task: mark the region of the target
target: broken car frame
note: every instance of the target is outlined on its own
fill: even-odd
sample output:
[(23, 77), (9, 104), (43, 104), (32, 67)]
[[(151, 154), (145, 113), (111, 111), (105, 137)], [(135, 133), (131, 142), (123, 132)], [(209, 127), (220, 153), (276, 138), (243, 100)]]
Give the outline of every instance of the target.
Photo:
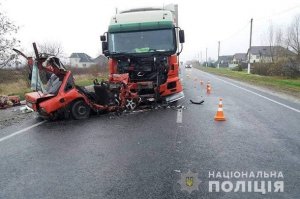
[[(31, 68), (31, 87), (34, 91), (25, 95), (26, 102), (27, 106), (38, 112), (41, 117), (48, 119), (55, 119), (61, 116), (68, 117), (71, 115), (74, 119), (83, 119), (89, 117), (91, 111), (95, 112), (110, 111), (134, 110), (139, 104), (144, 102), (138, 94), (139, 88), (147, 86), (144, 82), (136, 83), (130, 83), (129, 77), (128, 73), (120, 74), (110, 74), (109, 81), (103, 81), (99, 83), (97, 79), (94, 82), (94, 92), (88, 91), (85, 87), (81, 87), (76, 85), (71, 71), (66, 69), (57, 57), (42, 53), (39, 54), (35, 43), (33, 43), (36, 58), (28, 57), (16, 49), (15, 51), (27, 59), (29, 67)], [(39, 73), (41, 71), (45, 71), (52, 76), (48, 79), (47, 88), (44, 88)]]

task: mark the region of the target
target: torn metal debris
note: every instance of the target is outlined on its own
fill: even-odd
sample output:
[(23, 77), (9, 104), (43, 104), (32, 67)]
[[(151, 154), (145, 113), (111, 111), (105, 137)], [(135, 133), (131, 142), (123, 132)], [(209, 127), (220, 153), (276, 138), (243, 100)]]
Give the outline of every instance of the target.
[(189, 101), (193, 104), (195, 104), (200, 105), (204, 103), (204, 100), (202, 100), (198, 102), (191, 100)]
[(0, 109), (4, 109), (9, 107), (16, 106), (21, 104), (20, 101), (20, 100), (19, 96), (0, 96)]

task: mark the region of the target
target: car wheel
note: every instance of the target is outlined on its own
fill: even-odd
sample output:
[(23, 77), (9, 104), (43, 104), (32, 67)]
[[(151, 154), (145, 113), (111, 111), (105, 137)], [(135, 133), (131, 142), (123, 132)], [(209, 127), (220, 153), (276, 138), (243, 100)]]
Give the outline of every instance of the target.
[(89, 106), (82, 100), (80, 100), (75, 102), (74, 102), (71, 108), (71, 111), (73, 118), (77, 120), (84, 119), (88, 118), (90, 114), (90, 110), (91, 110)]

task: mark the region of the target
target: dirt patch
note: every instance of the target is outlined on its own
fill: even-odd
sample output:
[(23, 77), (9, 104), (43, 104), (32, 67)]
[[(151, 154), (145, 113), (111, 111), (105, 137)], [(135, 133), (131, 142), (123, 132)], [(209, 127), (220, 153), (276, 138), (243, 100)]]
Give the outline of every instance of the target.
[(36, 118), (36, 113), (32, 112), (28, 113), (22, 113), (19, 109), (23, 106), (15, 106), (17, 107), (13, 107), (9, 108), (0, 110), (0, 130), (9, 126), (10, 126), (21, 123), (25, 120)]

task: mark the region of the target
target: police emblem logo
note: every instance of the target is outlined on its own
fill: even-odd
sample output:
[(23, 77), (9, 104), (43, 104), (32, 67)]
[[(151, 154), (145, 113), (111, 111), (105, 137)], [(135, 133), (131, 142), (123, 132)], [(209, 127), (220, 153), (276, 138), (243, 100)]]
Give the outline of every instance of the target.
[(198, 178), (198, 173), (195, 173), (189, 170), (189, 171), (185, 173), (181, 173), (181, 178), (178, 182), (181, 186), (181, 190), (183, 191), (185, 190), (189, 192), (190, 193), (196, 190), (199, 190), (199, 188), (198, 188), (201, 181)]
[(193, 186), (193, 177), (186, 177), (186, 185), (190, 187)]

